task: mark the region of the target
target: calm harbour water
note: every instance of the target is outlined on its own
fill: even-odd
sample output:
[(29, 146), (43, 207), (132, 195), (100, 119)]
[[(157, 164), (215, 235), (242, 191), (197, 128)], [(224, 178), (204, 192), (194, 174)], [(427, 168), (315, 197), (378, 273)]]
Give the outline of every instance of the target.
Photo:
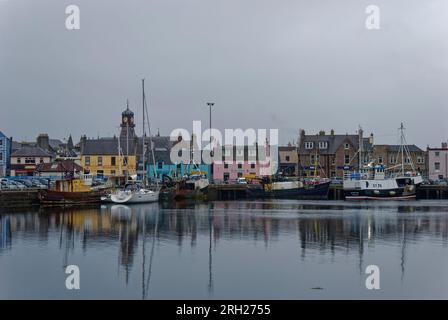
[[(29, 299), (282, 299), (358, 298), (367, 299), (448, 298), (448, 201), (383, 202), (353, 203), (338, 201), (309, 201), (275, 200), (269, 201), (216, 202), (199, 204), (104, 206), (100, 209), (58, 209), (0, 213), (0, 299), (22, 298)], [(73, 264), (80, 267), (80, 290), (67, 290), (65, 286), (65, 266)], [(380, 268), (380, 290), (367, 290), (365, 286), (366, 267), (373, 264)]]

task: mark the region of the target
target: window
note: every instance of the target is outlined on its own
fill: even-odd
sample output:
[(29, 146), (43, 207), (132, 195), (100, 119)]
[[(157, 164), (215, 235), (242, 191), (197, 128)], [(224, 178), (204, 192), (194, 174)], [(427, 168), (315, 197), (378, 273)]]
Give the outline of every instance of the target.
[(20, 164), (21, 164), (21, 158), (17, 158), (17, 163)]
[(314, 143), (312, 142), (305, 142), (305, 149), (313, 149), (314, 145)]
[(0, 139), (0, 146), (4, 145), (3, 144), (3, 139)]
[(328, 143), (324, 141), (325, 142), (320, 141), (322, 142), (319, 142), (319, 149), (327, 149), (328, 147)]
[(238, 174), (238, 178), (241, 178), (243, 176), (242, 172), (238, 172), (237, 176)]
[(231, 153), (231, 150), (230, 149), (226, 147), (224, 151), (224, 156), (226, 157), (230, 157)]
[(314, 176), (314, 171), (309, 171), (309, 176), (312, 177)]
[(228, 172), (224, 173), (224, 177), (223, 175), (224, 181), (228, 181), (229, 179), (229, 173)]
[(405, 158), (405, 163), (408, 164), (411, 162), (411, 159), (408, 157)]
[(344, 164), (346, 164), (346, 165), (350, 164), (350, 156), (349, 155), (345, 155), (344, 160)]
[(116, 157), (111, 157), (111, 165), (114, 166), (116, 165)]
[(104, 171), (102, 170), (97, 170), (97, 176), (103, 176), (104, 175)]
[(390, 158), (390, 163), (392, 164), (396, 163), (396, 156), (395, 155), (391, 155)]
[(224, 168), (227, 169), (228, 169), (229, 166), (228, 163), (224, 163)]
[(336, 161), (335, 157), (333, 157), (332, 160), (331, 164), (334, 165), (335, 165), (335, 161)]
[(349, 143), (345, 143), (344, 147), (347, 151), (349, 148)]
[(379, 164), (383, 164), (383, 157), (379, 156), (381, 157), (378, 157), (378, 162)]
[(126, 156), (124, 157), (123, 158), (123, 165), (127, 165), (128, 161), (128, 157)]
[(115, 170), (111, 170), (111, 175), (115, 175), (116, 173), (116, 171)]
[(162, 169), (163, 167), (163, 163), (164, 162), (160, 161), (156, 164), (158, 165), (158, 169)]
[(417, 163), (419, 164), (423, 164), (424, 162), (424, 158), (420, 156), (418, 157), (417, 158)]
[(285, 159), (288, 163), (290, 160), (290, 156), (286, 156)]
[(255, 169), (255, 164), (253, 162), (251, 165), (251, 169)]
[(238, 149), (237, 152), (237, 157), (243, 157), (243, 150), (242, 149)]
[(35, 158), (30, 157), (26, 157), (28, 158), (25, 158), (25, 164), (35, 164), (36, 160), (35, 162)]
[(85, 159), (85, 165), (88, 166), (90, 165), (90, 156), (86, 156)]
[(40, 158), (39, 162), (42, 163), (44, 163), (44, 158)]
[(336, 173), (337, 172), (333, 171), (331, 173), (331, 178), (332, 178), (336, 177)]
[(242, 169), (242, 164), (240, 162), (238, 165), (238, 169)]
[(437, 171), (441, 170), (440, 169), (440, 162), (435, 162), (434, 165), (434, 169)]
[(255, 157), (256, 155), (256, 150), (254, 149), (249, 149), (249, 156), (251, 157)]
[(311, 155), (310, 158), (310, 162), (311, 164), (318, 163), (319, 163), (320, 159), (320, 155)]
[(440, 156), (440, 152), (438, 151), (436, 151), (435, 154), (436, 157), (439, 157)]
[(97, 160), (98, 166), (102, 166), (103, 165), (103, 161), (101, 160), (103, 160), (102, 156), (98, 156)]

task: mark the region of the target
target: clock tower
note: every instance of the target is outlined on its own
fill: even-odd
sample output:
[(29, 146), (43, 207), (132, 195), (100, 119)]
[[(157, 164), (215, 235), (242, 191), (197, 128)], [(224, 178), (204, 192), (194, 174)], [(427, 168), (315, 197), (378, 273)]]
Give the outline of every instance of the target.
[(120, 138), (122, 140), (129, 140), (129, 142), (132, 142), (135, 137), (135, 131), (134, 114), (129, 108), (129, 103), (127, 100), (126, 108), (127, 109), (122, 112), (122, 121), (120, 127), (121, 127)]

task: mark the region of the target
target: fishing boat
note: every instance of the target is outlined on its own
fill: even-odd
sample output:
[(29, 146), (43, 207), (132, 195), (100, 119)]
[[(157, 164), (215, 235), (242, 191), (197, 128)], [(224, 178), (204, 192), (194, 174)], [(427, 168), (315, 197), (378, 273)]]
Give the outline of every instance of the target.
[[(159, 189), (158, 184), (156, 179), (156, 184), (155, 188), (151, 189), (148, 186), (146, 172), (145, 168), (146, 168), (145, 154), (146, 148), (146, 139), (145, 122), (148, 121), (148, 129), (150, 133), (149, 124), (149, 120), (147, 108), (144, 84), (144, 78), (142, 81), (143, 103), (143, 123), (142, 146), (143, 178), (143, 183), (141, 187), (137, 185), (133, 187), (118, 191), (110, 195), (110, 201), (114, 203), (121, 204), (144, 203), (157, 202), (159, 199)], [(154, 151), (152, 147), (152, 142), (150, 138), (149, 141), (150, 147), (153, 160), (153, 165), (155, 165)], [(109, 201), (109, 198), (104, 198), (104, 202)]]
[(311, 200), (327, 199), (328, 197), (330, 182), (328, 179), (320, 178), (302, 180), (295, 178), (277, 176), (275, 177), (264, 177), (259, 185), (248, 185), (246, 191), (249, 198), (275, 198), (288, 199)]
[[(347, 172), (344, 174), (343, 187), (345, 198), (347, 200), (411, 200), (416, 199), (417, 190), (419, 186), (423, 181), (422, 176), (415, 169), (408, 149), (405, 143), (404, 130), (402, 123), (400, 129), (401, 135), (401, 142), (398, 154), (401, 159), (401, 163), (395, 166), (388, 168), (381, 164), (376, 164), (372, 162), (364, 166), (360, 164), (360, 169), (356, 172)], [(406, 157), (411, 167), (411, 171), (405, 171), (404, 165)], [(359, 155), (360, 155), (359, 163), (362, 164), (362, 144), (360, 143)]]
[(100, 190), (95, 190), (91, 187), (81, 178), (73, 178), (69, 179), (61, 179), (56, 181), (54, 189), (39, 189), (39, 199), (42, 206), (71, 206), (91, 204), (96, 204), (100, 202), (102, 191)]
[(204, 200), (206, 199), (209, 183), (209, 181), (204, 174), (193, 174), (177, 182), (175, 189), (173, 191), (175, 200), (188, 199), (200, 199)]

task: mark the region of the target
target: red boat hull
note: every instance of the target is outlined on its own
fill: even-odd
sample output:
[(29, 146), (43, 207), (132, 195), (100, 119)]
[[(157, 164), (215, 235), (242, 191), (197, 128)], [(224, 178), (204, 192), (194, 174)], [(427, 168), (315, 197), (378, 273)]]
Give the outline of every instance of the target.
[(42, 205), (68, 206), (80, 205), (93, 204), (100, 203), (101, 199), (101, 192), (63, 192), (59, 191), (42, 189), (43, 190), (39, 190), (39, 200)]

